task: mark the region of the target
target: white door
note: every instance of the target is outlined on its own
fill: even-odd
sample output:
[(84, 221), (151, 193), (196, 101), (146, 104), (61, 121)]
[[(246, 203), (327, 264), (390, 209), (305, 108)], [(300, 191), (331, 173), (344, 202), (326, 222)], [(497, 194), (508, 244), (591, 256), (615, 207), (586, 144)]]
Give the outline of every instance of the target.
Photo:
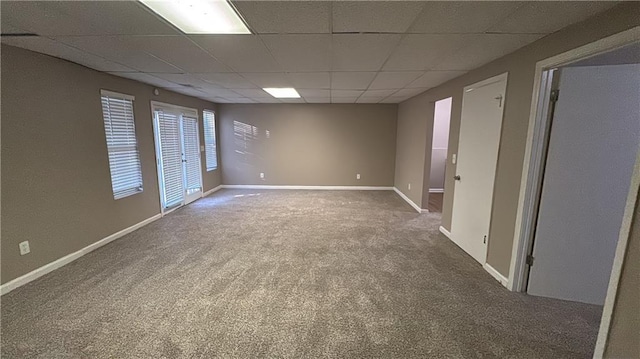
[(185, 204), (191, 203), (201, 197), (202, 193), (201, 165), (200, 158), (200, 150), (198, 131), (198, 123), (196, 118), (182, 115), (182, 139), (183, 161), (184, 184), (185, 194)]
[(495, 175), (503, 114), (507, 77), (506, 73), (466, 87), (464, 91), (458, 149), (456, 175), (452, 214), (451, 239), (455, 243), (480, 263), (484, 264), (486, 259), (489, 225), (490, 221)]
[(154, 114), (156, 153), (158, 168), (158, 173), (160, 188), (161, 203), (163, 212), (181, 205), (184, 203), (184, 185), (182, 147), (180, 132), (180, 121), (178, 114), (170, 111), (156, 110)]
[(527, 292), (530, 294), (602, 305), (605, 299), (634, 164), (640, 139), (640, 65), (619, 65), (562, 68), (558, 99), (552, 124), (533, 247), (533, 264), (530, 268)]

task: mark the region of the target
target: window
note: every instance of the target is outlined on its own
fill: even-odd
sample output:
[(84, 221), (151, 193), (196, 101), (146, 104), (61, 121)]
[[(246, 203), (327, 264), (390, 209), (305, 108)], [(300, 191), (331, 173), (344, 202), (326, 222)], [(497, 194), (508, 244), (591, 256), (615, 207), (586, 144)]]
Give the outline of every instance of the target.
[(136, 137), (133, 110), (133, 96), (125, 95), (102, 90), (101, 95), (102, 106), (110, 168), (112, 187), (114, 198), (120, 199), (143, 191), (142, 173)]
[(205, 145), (206, 163), (207, 171), (216, 170), (218, 165), (217, 158), (216, 136), (215, 123), (215, 114), (213, 111), (203, 110), (204, 126)]

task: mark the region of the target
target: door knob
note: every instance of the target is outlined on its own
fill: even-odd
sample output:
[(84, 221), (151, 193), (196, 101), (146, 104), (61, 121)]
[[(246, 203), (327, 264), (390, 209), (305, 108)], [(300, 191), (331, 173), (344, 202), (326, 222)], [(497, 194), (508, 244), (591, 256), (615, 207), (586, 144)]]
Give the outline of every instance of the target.
[(456, 175), (452, 178), (454, 178), (454, 180), (460, 181), (461, 179), (460, 175)]

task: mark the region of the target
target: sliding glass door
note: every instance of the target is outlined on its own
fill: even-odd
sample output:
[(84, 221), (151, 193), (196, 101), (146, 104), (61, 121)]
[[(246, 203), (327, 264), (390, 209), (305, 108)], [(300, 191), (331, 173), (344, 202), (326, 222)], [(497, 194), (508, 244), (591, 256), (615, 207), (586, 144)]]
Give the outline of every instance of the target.
[(197, 111), (159, 103), (152, 103), (153, 116), (160, 195), (160, 200), (163, 213), (167, 212), (200, 198), (202, 194), (202, 186)]

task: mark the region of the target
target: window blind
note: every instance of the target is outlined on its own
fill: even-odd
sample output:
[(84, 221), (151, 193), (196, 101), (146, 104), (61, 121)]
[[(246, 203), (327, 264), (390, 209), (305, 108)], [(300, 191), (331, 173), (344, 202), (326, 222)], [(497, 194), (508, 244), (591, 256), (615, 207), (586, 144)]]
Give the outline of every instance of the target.
[(110, 92), (102, 91), (101, 98), (109, 161), (113, 194), (115, 199), (126, 197), (142, 191), (143, 187), (142, 174), (138, 148), (136, 137), (133, 110), (133, 97)]
[(218, 165), (217, 158), (216, 133), (215, 126), (215, 112), (205, 110), (203, 113), (204, 125), (205, 147), (206, 165), (207, 171), (216, 170)]
[(188, 195), (201, 189), (201, 170), (200, 157), (199, 153), (197, 119), (182, 115), (183, 137), (183, 144), (185, 164), (185, 187)]
[(179, 117), (176, 113), (159, 110), (156, 114), (158, 121), (158, 128), (163, 186), (164, 188), (163, 195), (165, 208), (169, 208), (182, 203), (184, 197), (182, 153), (180, 139)]

